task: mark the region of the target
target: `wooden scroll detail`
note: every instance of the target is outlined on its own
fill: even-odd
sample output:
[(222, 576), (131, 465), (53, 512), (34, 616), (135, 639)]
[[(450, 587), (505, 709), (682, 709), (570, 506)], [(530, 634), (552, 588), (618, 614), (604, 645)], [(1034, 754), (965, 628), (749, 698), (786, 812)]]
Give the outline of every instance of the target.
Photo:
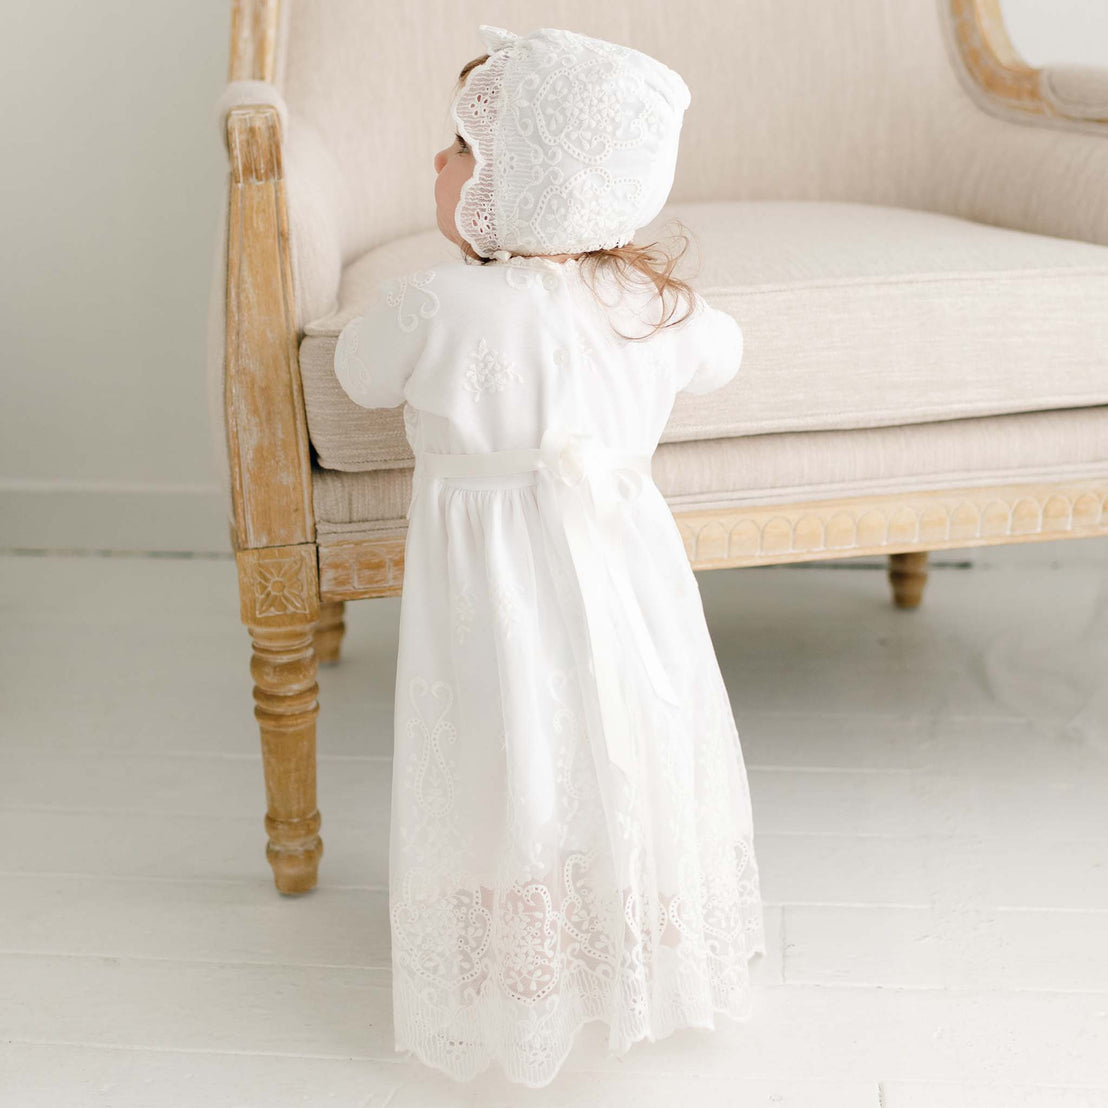
[(694, 569), (804, 561), (911, 550), (928, 550), (1108, 534), (1108, 480), (1074, 484), (1034, 484), (952, 489), (793, 504), (681, 512), (675, 516)]
[[(1108, 478), (1100, 481), (1023, 484), (911, 492), (780, 505), (760, 505), (675, 511), (675, 518), (693, 569), (697, 570), (1022, 542), (1108, 535)], [(401, 530), (355, 541), (321, 543), (319, 550), (321, 593), (327, 601), (399, 594), (402, 589), (405, 532)]]

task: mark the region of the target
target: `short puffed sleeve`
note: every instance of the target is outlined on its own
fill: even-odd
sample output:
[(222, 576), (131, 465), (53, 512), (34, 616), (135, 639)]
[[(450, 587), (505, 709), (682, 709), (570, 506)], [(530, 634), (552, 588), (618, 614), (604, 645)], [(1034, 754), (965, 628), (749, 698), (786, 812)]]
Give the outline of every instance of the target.
[(740, 325), (733, 316), (722, 310), (711, 307), (700, 294), (696, 293), (696, 303), (692, 314), (680, 325), (673, 329), (676, 346), (674, 354), (678, 377), (677, 390), (699, 395), (707, 393), (724, 386), (737, 375), (743, 355), (743, 335)]
[(352, 401), (365, 408), (393, 408), (404, 402), (404, 387), (426, 349), (432, 318), (439, 312), (440, 300), (433, 288), (435, 269), (423, 269), (399, 278), (391, 278), (379, 283), (375, 304), (343, 327), (335, 350), (334, 367), (337, 380)]

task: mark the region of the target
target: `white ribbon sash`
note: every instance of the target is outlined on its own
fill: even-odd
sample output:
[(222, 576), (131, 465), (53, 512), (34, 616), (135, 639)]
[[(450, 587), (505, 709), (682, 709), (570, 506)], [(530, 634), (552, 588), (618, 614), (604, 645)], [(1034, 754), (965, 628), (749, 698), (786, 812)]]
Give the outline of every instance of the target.
[[(657, 695), (672, 704), (678, 701), (631, 586), (622, 533), (622, 517), (627, 504), (616, 483), (616, 470), (631, 471), (636, 490), (643, 474), (651, 474), (651, 455), (601, 448), (589, 433), (551, 428), (544, 433), (539, 447), (468, 454), (420, 452), (415, 467), (419, 485), (424, 477), (506, 475), (537, 469), (541, 500), (551, 508), (565, 540), (584, 611), (587, 635), (587, 673), (583, 673), (586, 705), (602, 744), (596, 752), (621, 770), (632, 784), (636, 781), (636, 754), (625, 697), (630, 691), (620, 688), (618, 660), (629, 646), (636, 651)], [(529, 797), (534, 814), (548, 817), (553, 811), (553, 779), (544, 782), (543, 795)], [(614, 626), (609, 612), (613, 601), (621, 616), (629, 643)]]

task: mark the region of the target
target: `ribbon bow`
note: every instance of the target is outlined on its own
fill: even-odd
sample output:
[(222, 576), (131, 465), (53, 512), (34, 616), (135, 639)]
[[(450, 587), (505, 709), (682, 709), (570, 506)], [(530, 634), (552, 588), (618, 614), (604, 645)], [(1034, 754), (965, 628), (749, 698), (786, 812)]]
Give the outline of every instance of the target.
[[(638, 494), (642, 481), (642, 473), (636, 469), (612, 467), (607, 462), (607, 450), (596, 443), (595, 437), (592, 433), (548, 428), (540, 441), (539, 454), (541, 464), (570, 486), (577, 486), (588, 477), (602, 469), (613, 473), (617, 480), (629, 479), (634, 494)], [(612, 517), (616, 500), (605, 495), (605, 485), (591, 487), (593, 498), (606, 521)]]
[[(554, 473), (564, 482), (572, 486), (578, 485), (585, 477), (588, 460), (595, 460), (595, 448), (590, 446), (594, 440), (591, 434), (550, 428), (544, 433), (539, 447), (541, 463)], [(593, 456), (587, 459), (587, 453)]]
[[(595, 683), (594, 730), (601, 735), (608, 760), (634, 782), (636, 761), (625, 696), (615, 662), (628, 644), (636, 650), (657, 694), (670, 703), (679, 703), (630, 585), (622, 529), (625, 500), (617, 490), (617, 477), (631, 474), (635, 492), (642, 483), (639, 471), (612, 466), (590, 433), (548, 428), (539, 445), (539, 471), (546, 474), (557, 501), (572, 565), (580, 589), (587, 629), (587, 666)], [(613, 599), (618, 605), (625, 627), (618, 633), (609, 614)]]

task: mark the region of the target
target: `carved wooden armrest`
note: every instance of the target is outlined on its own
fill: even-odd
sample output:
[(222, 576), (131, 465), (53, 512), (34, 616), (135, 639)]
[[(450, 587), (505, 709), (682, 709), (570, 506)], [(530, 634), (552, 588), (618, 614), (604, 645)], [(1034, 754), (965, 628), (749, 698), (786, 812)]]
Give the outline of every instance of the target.
[[(298, 336), (289, 247), (289, 231), (282, 156), (283, 102), (246, 103), (232, 95), (222, 105), (230, 172), (226, 245), (226, 283), (223, 382), (226, 437), (234, 520), (231, 539), (237, 550), (293, 546), (315, 542), (309, 439), (298, 364)], [(273, 85), (278, 14), (277, 0), (234, 0), (229, 87), (258, 88), (263, 95)]]
[(279, 546), (313, 541), (315, 537), (311, 490), (310, 451), (298, 361), (296, 317), (292, 282), (278, 112), (271, 106), (233, 108), (227, 115), (227, 136), (230, 164), (225, 352), (225, 404), (232, 493), (237, 525), (237, 547)]
[(964, 218), (1030, 232), (1108, 245), (1108, 69), (1072, 66), (1031, 67), (1019, 56), (1012, 44), (1000, 15), (999, 0), (939, 0), (945, 7), (944, 29), (951, 62), (964, 89), (981, 111), (958, 114), (944, 138), (943, 162), (953, 170), (941, 184), (934, 206)]
[(1080, 122), (1083, 130), (1108, 134), (1108, 68), (1070, 65), (1030, 66), (1016, 51), (1008, 34), (1000, 8), (1000, 0), (949, 0), (951, 24), (965, 73), (971, 78), (981, 95), (979, 102), (1004, 112), (1006, 117), (1021, 116), (1048, 126), (1063, 126), (1066, 121)]

